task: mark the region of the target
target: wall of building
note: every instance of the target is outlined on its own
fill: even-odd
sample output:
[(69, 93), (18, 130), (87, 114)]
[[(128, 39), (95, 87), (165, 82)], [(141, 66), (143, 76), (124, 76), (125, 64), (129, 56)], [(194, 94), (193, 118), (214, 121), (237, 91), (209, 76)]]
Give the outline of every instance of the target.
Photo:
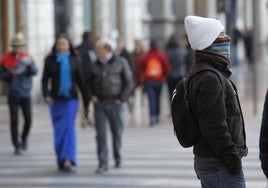
[[(121, 29), (126, 43), (127, 49), (132, 50), (134, 39), (138, 38), (143, 40), (144, 45), (147, 47), (148, 41), (151, 36), (155, 36), (160, 38), (164, 42), (171, 33), (175, 32), (184, 35), (185, 32), (183, 22), (184, 17), (188, 14), (220, 18), (225, 25), (224, 14), (217, 14), (216, 0), (151, 0), (151, 12), (148, 11), (148, 4), (149, 0), (91, 0), (91, 4), (94, 1), (94, 9), (96, 13), (89, 22), (94, 23), (94, 29), (98, 36), (108, 36), (114, 31)], [(36, 99), (40, 98), (41, 92), (40, 83), (43, 67), (43, 59), (51, 49), (54, 42), (55, 33), (54, 0), (21, 0), (21, 25), (27, 39), (27, 49), (36, 61), (39, 69), (39, 73), (34, 79), (34, 86), (33, 93)], [(83, 10), (92, 10), (91, 8), (85, 9), (86, 4), (84, 0), (68, 0), (68, 13), (71, 19), (68, 32), (75, 46), (81, 42), (81, 36), (85, 29), (84, 16), (86, 14), (90, 15), (91, 11), (85, 12)], [(237, 0), (238, 20), (238, 26), (242, 28), (254, 26), (252, 18), (253, 15), (252, 4), (256, 1), (252, 0)], [(266, 44), (268, 32), (268, 26), (265, 20), (267, 17), (267, 0), (260, 0), (258, 3), (258, 16), (260, 24), (258, 30), (260, 34), (258, 40), (263, 46)], [(119, 14), (122, 18), (115, 17)], [(120, 14), (116, 11), (121, 10)]]
[(70, 37), (71, 38), (74, 45), (78, 45), (81, 41), (82, 32), (83, 33), (85, 29), (84, 24), (84, 14), (83, 9), (84, 11), (83, 5), (84, 7), (84, 1), (82, 0), (71, 0), (69, 4), (70, 14), (71, 14), (70, 19), (70, 27), (68, 28)]
[(133, 47), (133, 43), (134, 39), (140, 39), (146, 43), (145, 41), (148, 36), (148, 32), (145, 27), (145, 25), (143, 21), (146, 16), (147, 12), (146, 7), (147, 0), (127, 0), (125, 4), (125, 11), (126, 15), (125, 26), (125, 35), (126, 45), (129, 50), (132, 50), (134, 46)]
[(32, 56), (36, 62), (39, 70), (38, 75), (34, 77), (33, 92), (34, 99), (38, 99), (41, 94), (41, 89), (40, 84), (43, 66), (43, 61), (44, 57), (48, 54), (51, 49), (54, 42), (54, 11), (53, 0), (28, 0), (23, 2), (21, 9), (21, 14), (24, 16), (21, 20), (22, 29), (25, 34), (27, 41), (27, 50)]

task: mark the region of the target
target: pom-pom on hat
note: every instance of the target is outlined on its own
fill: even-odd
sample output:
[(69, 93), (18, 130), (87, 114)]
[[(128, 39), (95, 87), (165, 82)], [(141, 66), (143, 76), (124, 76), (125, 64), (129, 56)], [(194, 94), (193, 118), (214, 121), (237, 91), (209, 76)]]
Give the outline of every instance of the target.
[(220, 21), (212, 18), (207, 18), (196, 16), (186, 16), (184, 20), (185, 28), (191, 47), (195, 50), (202, 50), (210, 46), (215, 40), (219, 35), (220, 33), (224, 31), (224, 27)]

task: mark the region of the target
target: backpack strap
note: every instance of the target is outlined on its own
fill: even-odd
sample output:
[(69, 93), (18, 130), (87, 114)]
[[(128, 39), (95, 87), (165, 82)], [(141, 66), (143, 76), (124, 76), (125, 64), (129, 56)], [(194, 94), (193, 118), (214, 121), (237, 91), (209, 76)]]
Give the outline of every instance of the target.
[(188, 96), (188, 84), (193, 77), (203, 72), (208, 71), (215, 73), (220, 80), (221, 84), (223, 90), (225, 95), (226, 95), (226, 83), (225, 78), (222, 74), (222, 73), (217, 70), (217, 69), (209, 67), (204, 67), (206, 68), (202, 68), (197, 71), (193, 72), (195, 73), (190, 74), (190, 76), (186, 79), (185, 84), (185, 89), (187, 88), (187, 90), (185, 90), (187, 94)]
[(195, 76), (203, 72), (208, 71), (215, 73), (220, 80), (222, 88), (224, 92), (225, 98), (226, 96), (226, 82), (224, 76), (219, 71), (214, 68), (209, 67), (206, 67), (202, 68), (191, 74), (190, 75), (189, 77), (185, 77), (184, 80), (184, 91), (185, 89), (184, 98), (186, 105), (187, 109), (191, 110), (190, 109), (190, 106), (188, 96), (188, 91), (189, 87), (188, 86), (191, 79)]

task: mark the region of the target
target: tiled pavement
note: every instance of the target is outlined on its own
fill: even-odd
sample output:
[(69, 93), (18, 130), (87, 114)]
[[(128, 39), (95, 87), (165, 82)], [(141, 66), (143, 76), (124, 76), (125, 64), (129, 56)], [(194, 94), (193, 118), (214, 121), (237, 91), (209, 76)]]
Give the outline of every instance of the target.
[[(8, 122), (9, 113), (5, 103), (0, 104), (0, 188), (48, 188), (73, 187), (77, 188), (81, 187), (94, 188), (182, 188), (196, 188), (201, 186), (195, 175), (193, 168), (193, 157), (191, 149), (187, 149), (180, 147), (173, 134), (165, 91), (162, 103), (162, 123), (155, 127), (148, 127), (148, 114), (146, 98), (142, 97), (139, 90), (135, 101), (135, 110), (133, 115), (128, 114), (126, 109), (125, 127), (123, 139), (123, 164), (121, 169), (114, 169), (110, 146), (110, 167), (107, 173), (101, 175), (97, 175), (93, 172), (97, 166), (95, 140), (95, 132), (94, 128), (90, 127), (83, 129), (79, 126), (79, 120), (77, 121), (78, 145), (78, 158), (79, 166), (76, 173), (70, 174), (65, 174), (58, 172), (55, 163), (55, 157), (53, 147), (53, 134), (51, 126), (51, 122), (47, 106), (43, 104), (34, 103), (33, 108), (34, 119), (29, 144), (29, 150), (21, 156), (14, 156), (12, 147), (10, 143), (10, 136)], [(261, 113), (263, 100), (266, 88), (267, 76), (264, 69), (259, 68), (260, 70), (257, 76), (258, 80), (258, 115), (252, 115), (252, 94), (251, 90), (252, 86), (250, 76), (250, 70), (235, 71), (234, 81), (237, 83), (246, 122), (247, 142), (249, 149), (249, 153), (247, 157), (243, 159), (244, 171), (248, 188), (263, 188), (267, 187), (267, 182), (261, 170), (258, 155), (258, 143)], [(112, 145), (109, 138), (109, 146)]]

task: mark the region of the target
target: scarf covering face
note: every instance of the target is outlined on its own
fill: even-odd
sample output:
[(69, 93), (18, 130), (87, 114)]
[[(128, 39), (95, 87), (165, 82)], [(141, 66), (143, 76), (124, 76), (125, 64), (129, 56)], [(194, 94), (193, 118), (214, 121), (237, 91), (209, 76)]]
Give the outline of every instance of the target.
[(70, 55), (70, 52), (68, 51), (64, 53), (56, 53), (56, 60), (59, 64), (60, 62), (60, 82), (59, 91), (59, 95), (67, 97), (71, 96), (70, 95), (70, 89), (72, 84), (71, 81), (71, 76), (70, 63), (69, 59)]
[(215, 53), (219, 54), (229, 59), (230, 61), (230, 41), (231, 41), (230, 37), (223, 32), (222, 32), (214, 42), (207, 48), (205, 50), (211, 51)]

